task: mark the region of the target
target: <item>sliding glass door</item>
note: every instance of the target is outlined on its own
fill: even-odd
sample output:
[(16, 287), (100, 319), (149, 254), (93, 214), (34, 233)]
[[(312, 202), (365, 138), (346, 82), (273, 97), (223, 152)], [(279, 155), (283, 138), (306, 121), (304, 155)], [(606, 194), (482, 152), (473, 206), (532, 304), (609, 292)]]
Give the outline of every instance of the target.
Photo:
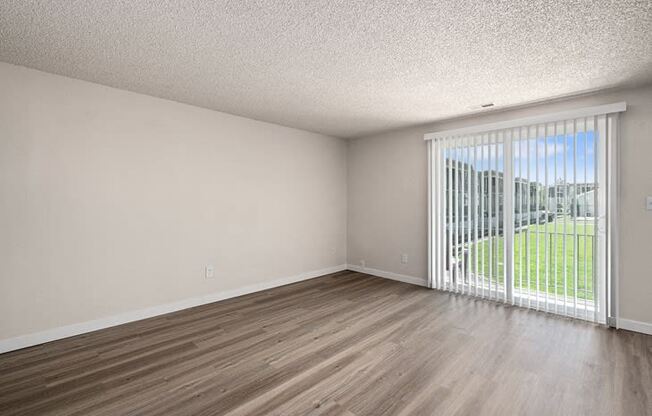
[(616, 112), (606, 112), (607, 108), (599, 107), (581, 117), (521, 120), (504, 125), (495, 125), (434, 134), (429, 140), (430, 164), (430, 281), (432, 287), (598, 322), (606, 322), (607, 317), (615, 314), (611, 285), (616, 268), (612, 262), (614, 249), (610, 235), (614, 230), (609, 213), (615, 189)]
[(444, 247), (445, 271), (443, 285), (451, 290), (492, 298), (497, 298), (505, 293), (503, 220), (504, 202), (504, 191), (503, 187), (504, 169), (503, 144), (490, 135), (449, 141), (442, 149), (441, 161), (444, 165), (445, 199), (443, 210)]
[(593, 320), (597, 311), (596, 304), (598, 297), (597, 271), (593, 264), (597, 260), (596, 243), (598, 196), (598, 176), (596, 158), (606, 149), (596, 138), (595, 119), (591, 118), (551, 124), (537, 131), (536, 137), (513, 140), (514, 192), (514, 293), (518, 304)]

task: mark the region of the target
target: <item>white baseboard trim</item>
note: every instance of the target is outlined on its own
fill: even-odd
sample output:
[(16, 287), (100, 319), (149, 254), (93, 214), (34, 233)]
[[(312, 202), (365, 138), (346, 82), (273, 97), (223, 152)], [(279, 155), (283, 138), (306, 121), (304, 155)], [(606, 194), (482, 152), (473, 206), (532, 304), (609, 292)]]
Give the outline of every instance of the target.
[(347, 269), (346, 263), (336, 266), (307, 272), (296, 275), (250, 285), (235, 289), (213, 293), (196, 297), (128, 312), (94, 320), (69, 325), (7, 339), (0, 340), (0, 353), (12, 351), (98, 330), (173, 312), (244, 295), (293, 283), (345, 270)]
[(347, 269), (354, 271), (388, 279), (394, 280), (416, 285), (427, 287), (427, 283), (426, 279), (421, 278), (407, 275), (390, 272), (385, 271), (366, 267), (362, 267), (357, 265), (348, 264)]
[(618, 318), (617, 323), (617, 327), (620, 329), (624, 329), (650, 335), (652, 335), (652, 323), (638, 321), (620, 318)]

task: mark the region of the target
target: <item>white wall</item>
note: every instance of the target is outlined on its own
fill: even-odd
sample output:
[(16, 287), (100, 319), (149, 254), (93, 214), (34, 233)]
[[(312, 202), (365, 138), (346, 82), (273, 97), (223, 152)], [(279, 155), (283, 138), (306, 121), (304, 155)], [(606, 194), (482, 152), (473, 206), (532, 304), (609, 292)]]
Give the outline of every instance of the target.
[[(0, 63), (0, 340), (224, 290), (228, 290), (343, 264), (346, 259), (346, 142), (339, 139), (247, 119), (14, 66)], [(216, 279), (206, 281), (203, 269), (208, 262), (216, 265)]]
[[(426, 144), (423, 140), (423, 133), (559, 111), (575, 108), (627, 100), (628, 110), (622, 115), (621, 132), (621, 258), (620, 309), (622, 318), (652, 324), (652, 275), (650, 271), (650, 257), (652, 253), (652, 212), (645, 210), (645, 195), (652, 195), (652, 86), (599, 94), (515, 110), (472, 117), (391, 132), (349, 142), (348, 239), (348, 263), (358, 265), (361, 259), (366, 260), (367, 267), (427, 279), (427, 169)], [(401, 252), (409, 254), (409, 263), (405, 265), (400, 263)]]

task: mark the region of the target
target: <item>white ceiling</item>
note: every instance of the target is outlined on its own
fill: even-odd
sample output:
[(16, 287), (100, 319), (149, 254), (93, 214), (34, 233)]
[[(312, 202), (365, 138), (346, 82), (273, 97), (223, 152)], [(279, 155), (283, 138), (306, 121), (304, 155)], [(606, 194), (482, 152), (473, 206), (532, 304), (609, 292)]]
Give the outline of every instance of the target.
[(266, 121), (342, 137), (353, 137), (475, 112), (480, 104), (492, 102), (501, 107), (610, 87), (652, 82), (652, 0), (583, 0), (443, 1), (245, 0), (223, 1), (191, 0), (144, 1), (1, 0), (0, 5), (0, 60), (67, 76)]

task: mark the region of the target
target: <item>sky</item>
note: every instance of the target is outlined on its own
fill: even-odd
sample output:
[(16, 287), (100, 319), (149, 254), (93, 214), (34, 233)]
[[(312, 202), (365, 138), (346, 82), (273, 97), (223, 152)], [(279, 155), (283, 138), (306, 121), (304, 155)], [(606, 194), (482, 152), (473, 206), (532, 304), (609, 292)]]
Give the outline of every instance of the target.
[[(595, 176), (596, 140), (595, 131), (587, 131), (574, 134), (540, 136), (536, 139), (518, 140), (513, 141), (513, 167), (515, 176), (550, 185), (556, 182), (555, 178), (560, 179), (565, 178), (567, 183), (575, 183), (594, 182)], [(495, 170), (504, 171), (504, 145), (500, 143), (474, 146), (446, 150), (446, 156), (472, 165), (478, 170)]]

